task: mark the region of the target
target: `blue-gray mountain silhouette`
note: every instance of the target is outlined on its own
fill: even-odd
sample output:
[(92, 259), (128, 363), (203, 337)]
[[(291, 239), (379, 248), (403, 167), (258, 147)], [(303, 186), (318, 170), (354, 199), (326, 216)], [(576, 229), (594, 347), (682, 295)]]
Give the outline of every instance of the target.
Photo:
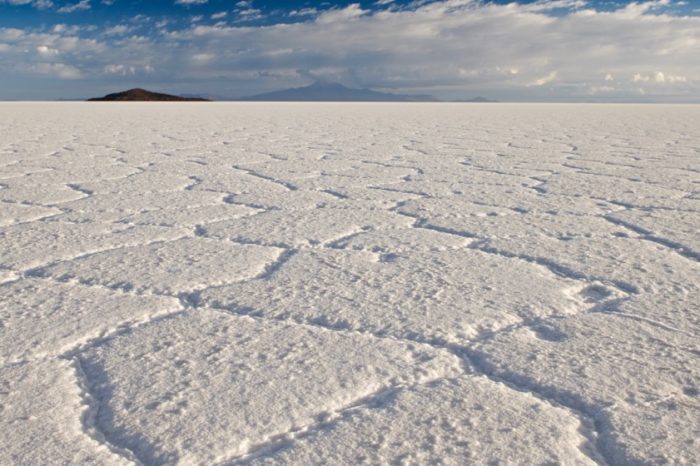
[(321, 81), (318, 81), (308, 86), (277, 91), (247, 97), (240, 99), (246, 101), (335, 101), (382, 102), (437, 102), (439, 100), (429, 95), (408, 95), (387, 93), (375, 91), (368, 89), (359, 89), (349, 88), (341, 84)]

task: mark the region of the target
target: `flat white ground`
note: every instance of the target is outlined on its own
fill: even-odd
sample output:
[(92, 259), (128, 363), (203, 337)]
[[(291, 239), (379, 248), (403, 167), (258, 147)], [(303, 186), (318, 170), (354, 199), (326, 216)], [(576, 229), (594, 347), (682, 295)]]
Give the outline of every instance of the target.
[(0, 465), (140, 464), (144, 465), (325, 464), (700, 464), (700, 106), (363, 104), (70, 104), (0, 104)]

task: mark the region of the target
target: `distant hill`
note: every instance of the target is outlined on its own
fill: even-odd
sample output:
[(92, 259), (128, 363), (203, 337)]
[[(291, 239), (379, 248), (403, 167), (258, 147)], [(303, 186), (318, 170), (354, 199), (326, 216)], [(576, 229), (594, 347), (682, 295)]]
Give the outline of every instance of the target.
[(461, 100), (455, 100), (452, 102), (473, 103), (496, 103), (499, 101), (490, 99), (480, 96), (474, 98)]
[(126, 91), (117, 93), (109, 94), (103, 97), (87, 99), (90, 101), (196, 101), (203, 102), (209, 100), (199, 97), (184, 97), (160, 93), (153, 92), (146, 90), (137, 88)]
[(196, 94), (184, 93), (178, 95), (181, 97), (191, 99), (203, 99), (207, 101), (229, 101), (233, 99), (220, 95), (216, 94), (200, 93)]
[(330, 101), (383, 102), (436, 102), (439, 100), (429, 95), (407, 95), (387, 93), (375, 91), (368, 89), (359, 89), (349, 88), (338, 83), (319, 82), (319, 81), (305, 87), (295, 88), (261, 94), (239, 99), (245, 101)]

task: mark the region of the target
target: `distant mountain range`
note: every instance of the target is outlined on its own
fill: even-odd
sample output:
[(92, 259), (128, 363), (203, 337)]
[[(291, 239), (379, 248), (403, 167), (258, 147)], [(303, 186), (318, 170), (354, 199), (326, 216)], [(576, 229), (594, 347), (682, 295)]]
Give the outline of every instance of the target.
[(209, 100), (199, 97), (184, 97), (148, 91), (144, 89), (137, 88), (126, 91), (110, 94), (103, 97), (87, 99), (90, 101), (169, 101), (197, 101), (201, 102)]
[(370, 102), (436, 102), (439, 100), (434, 97), (429, 95), (412, 95), (396, 94), (380, 92), (367, 89), (358, 89), (350, 88), (338, 83), (323, 82), (319, 81), (308, 86), (277, 91), (256, 95), (240, 99), (243, 101), (332, 101), (336, 102), (345, 101)]
[(463, 100), (451, 100), (450, 102), (457, 102), (472, 103), (496, 103), (499, 101), (490, 99), (480, 96), (479, 96), (474, 98)]
[[(127, 91), (111, 94), (104, 97), (88, 99), (91, 101), (208, 101), (212, 100), (233, 101), (263, 101), (270, 102), (277, 101), (300, 102), (304, 101), (313, 102), (440, 102), (442, 101), (430, 95), (396, 94), (376, 91), (368, 89), (362, 89), (350, 88), (338, 83), (318, 81), (308, 86), (271, 92), (235, 99), (220, 98), (209, 96), (204, 97), (187, 94), (179, 96), (153, 92), (142, 89), (132, 89)], [(483, 97), (477, 97), (469, 100), (455, 100), (451, 102), (497, 102)]]

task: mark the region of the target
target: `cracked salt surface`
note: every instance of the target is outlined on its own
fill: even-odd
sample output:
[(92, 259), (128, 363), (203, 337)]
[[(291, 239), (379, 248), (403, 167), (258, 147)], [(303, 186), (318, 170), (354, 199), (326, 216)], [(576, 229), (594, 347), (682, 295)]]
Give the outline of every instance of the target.
[(557, 277), (526, 263), (510, 262), (478, 251), (460, 250), (378, 254), (361, 251), (331, 250), (311, 250), (298, 252), (271, 276), (203, 291), (200, 296), (205, 303), (242, 313), (348, 329), (421, 341), (462, 344), (484, 332), (492, 332), (528, 319), (575, 313), (580, 304), (570, 291), (578, 286), (576, 282)]
[(0, 424), (0, 464), (201, 465), (268, 464), (700, 464), (700, 190), (700, 106), (358, 104), (93, 104), (0, 104)]
[(3, 344), (0, 350), (0, 361), (16, 361), (44, 355), (57, 355), (126, 325), (131, 326), (180, 309), (178, 299), (158, 296), (139, 296), (123, 293), (115, 293), (110, 290), (97, 287), (77, 287), (67, 283), (59, 283), (38, 279), (25, 279), (4, 286), (6, 297), (0, 305), (0, 314), (3, 324)]
[(603, 314), (588, 314), (550, 322), (545, 330), (524, 328), (508, 334), (498, 335), (491, 340), (477, 345), (476, 351), (490, 372), (521, 387), (527, 387), (584, 413), (598, 423), (601, 436), (599, 442), (611, 464), (620, 464), (645, 461), (675, 464), (694, 464), (700, 447), (699, 434), (700, 405), (697, 390), (700, 379), (699, 349), (696, 332), (692, 336), (613, 315)]
[(322, 417), (395, 386), (411, 385), (458, 374), (461, 368), (457, 356), (428, 346), (330, 331), (280, 322), (265, 322), (203, 309), (116, 338), (79, 356), (87, 379), (92, 381), (91, 393), (104, 404), (96, 419), (96, 426), (110, 442), (128, 449), (147, 464), (211, 464), (245, 454), (250, 446), (263, 444), (267, 439), (315, 422)]
[(363, 409), (304, 435), (298, 442), (275, 445), (279, 452), (275, 455), (251, 455), (249, 464), (260, 465), (283, 464), (406, 464), (555, 464), (594, 465), (595, 461), (584, 454), (588, 440), (579, 432), (581, 425), (579, 419), (565, 410), (547, 403), (530, 394), (517, 392), (502, 384), (493, 382), (483, 377), (465, 376), (458, 378), (445, 378), (433, 383), (399, 389), (374, 409)]

